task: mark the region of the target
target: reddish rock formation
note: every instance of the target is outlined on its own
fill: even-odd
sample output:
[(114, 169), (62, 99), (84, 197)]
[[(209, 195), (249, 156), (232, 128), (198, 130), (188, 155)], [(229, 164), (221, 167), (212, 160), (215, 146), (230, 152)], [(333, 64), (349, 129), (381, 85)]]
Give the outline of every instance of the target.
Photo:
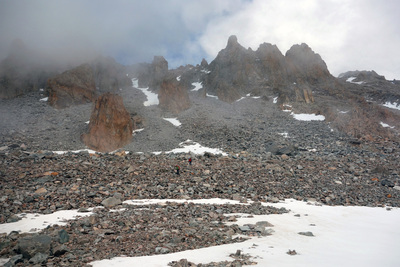
[(96, 93), (96, 89), (94, 77), (92, 69), (89, 64), (84, 64), (71, 70), (66, 71), (52, 78), (48, 79), (46, 89), (48, 91), (49, 97), (48, 101), (50, 105), (56, 108), (63, 108), (78, 104), (82, 104), (91, 102), (95, 100)]
[(90, 120), (88, 133), (82, 135), (82, 141), (91, 149), (101, 152), (110, 152), (122, 147), (131, 141), (133, 128), (132, 121), (129, 114), (125, 108), (123, 102), (122, 97), (109, 93), (105, 93), (96, 100), (93, 109)]
[(162, 82), (160, 91), (158, 95), (159, 101), (159, 107), (167, 111), (172, 113), (177, 114), (184, 110), (188, 109), (190, 106), (190, 102), (188, 93), (186, 89), (174, 78), (168, 78)]

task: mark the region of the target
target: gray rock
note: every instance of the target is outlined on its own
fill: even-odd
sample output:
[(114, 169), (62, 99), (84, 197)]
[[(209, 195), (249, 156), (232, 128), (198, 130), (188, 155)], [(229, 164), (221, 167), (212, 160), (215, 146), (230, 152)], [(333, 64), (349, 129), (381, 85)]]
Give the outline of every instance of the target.
[(105, 207), (110, 208), (121, 204), (122, 202), (121, 200), (115, 197), (112, 197), (108, 198), (102, 201), (101, 204)]
[(28, 261), (30, 262), (28, 263), (35, 264), (41, 264), (47, 261), (47, 260), (49, 256), (50, 255), (42, 253), (38, 253)]
[(69, 241), (69, 235), (66, 231), (66, 230), (63, 229), (59, 231), (58, 233), (59, 241), (58, 239), (59, 243), (63, 244)]
[(17, 254), (19, 255), (16, 255), (10, 258), (10, 259), (6, 264), (5, 262), (4, 267), (10, 267), (14, 266), (19, 263), (21, 263), (25, 260), (23, 260), (23, 255), (21, 254)]
[(302, 235), (312, 237), (314, 236), (312, 232), (308, 231), (306, 232), (300, 232), (297, 234)]
[(50, 254), (51, 242), (51, 237), (46, 235), (35, 235), (33, 236), (29, 236), (21, 238), (18, 241), (16, 249), (17, 252), (23, 255), (23, 257), (29, 259), (36, 255), (37, 253)]
[(170, 252), (171, 251), (167, 248), (163, 247), (156, 247), (155, 249), (155, 253), (160, 254), (166, 254)]
[(239, 226), (239, 228), (242, 232), (246, 232), (251, 230), (249, 226), (247, 225), (242, 225), (244, 226)]

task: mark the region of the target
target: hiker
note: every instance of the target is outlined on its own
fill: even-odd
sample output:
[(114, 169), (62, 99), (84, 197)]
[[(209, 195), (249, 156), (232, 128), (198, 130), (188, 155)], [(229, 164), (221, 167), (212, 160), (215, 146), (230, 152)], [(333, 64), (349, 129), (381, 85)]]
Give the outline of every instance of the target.
[(180, 175), (179, 170), (180, 172), (180, 168), (177, 164), (175, 167), (176, 170), (176, 174), (179, 175)]
[(190, 166), (191, 164), (192, 166), (192, 160), (191, 156), (188, 160)]

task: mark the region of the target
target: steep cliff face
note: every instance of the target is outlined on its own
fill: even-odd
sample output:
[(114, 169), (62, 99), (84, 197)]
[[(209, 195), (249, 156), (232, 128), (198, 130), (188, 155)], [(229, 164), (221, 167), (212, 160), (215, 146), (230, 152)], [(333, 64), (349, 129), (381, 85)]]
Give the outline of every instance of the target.
[(110, 152), (122, 147), (131, 141), (133, 128), (133, 124), (129, 114), (123, 103), (122, 97), (108, 92), (98, 97), (94, 105), (90, 120), (88, 133), (82, 135), (81, 139), (91, 149), (101, 152)]
[(181, 83), (180, 83), (174, 78), (165, 79), (162, 83), (160, 91), (158, 95), (159, 101), (159, 107), (166, 111), (177, 114), (189, 108), (191, 104), (190, 103), (189, 97), (187, 89), (183, 87)]
[(209, 67), (210, 73), (207, 78), (206, 83), (208, 92), (218, 96), (221, 101), (232, 102), (240, 98), (242, 94), (246, 93), (251, 85), (250, 82), (260, 79), (254, 65), (256, 58), (255, 54), (247, 50), (238, 43), (236, 36), (231, 36), (228, 41), (226, 48), (220, 51), (215, 59), (210, 63)]
[(313, 87), (318, 86), (334, 79), (330, 74), (324, 61), (305, 44), (293, 46), (284, 56), (275, 45), (265, 43), (261, 44), (257, 50), (246, 49), (239, 44), (235, 36), (231, 36), (228, 41), (226, 48), (220, 51), (216, 58), (209, 65), (210, 74), (205, 79), (205, 84), (208, 92), (218, 95), (219, 99), (228, 102), (232, 102), (244, 95), (250, 93), (266, 96), (273, 94), (280, 95), (280, 101), (296, 101), (310, 103), (314, 101), (312, 93)]
[(96, 96), (96, 89), (93, 71), (89, 64), (83, 64), (83, 65), (55, 76), (55, 77), (48, 79), (46, 87), (49, 97), (48, 101), (50, 105), (56, 108), (64, 108), (68, 107), (72, 105), (88, 103), (94, 101)]
[(99, 57), (89, 64), (92, 66), (96, 86), (99, 93), (111, 92), (115, 92), (121, 88), (128, 86), (132, 86), (132, 82), (130, 78), (126, 76), (126, 71), (124, 66), (116, 62), (113, 58), (109, 57)]

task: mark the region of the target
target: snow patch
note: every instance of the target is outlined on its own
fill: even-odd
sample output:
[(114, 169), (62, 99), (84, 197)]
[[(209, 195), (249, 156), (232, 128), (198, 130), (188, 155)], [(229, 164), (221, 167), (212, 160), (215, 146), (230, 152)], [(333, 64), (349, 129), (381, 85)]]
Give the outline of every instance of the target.
[(391, 129), (395, 128), (395, 126), (391, 126), (383, 122), (380, 122), (381, 126), (385, 128), (391, 128)]
[(190, 140), (185, 140), (187, 141), (182, 142), (179, 144), (180, 148), (176, 148), (170, 151), (164, 152), (167, 153), (193, 153), (199, 155), (203, 155), (207, 152), (213, 154), (222, 154), (223, 156), (227, 156), (228, 154), (219, 149), (205, 147), (196, 142), (194, 142)]
[(291, 114), (296, 120), (303, 121), (323, 121), (325, 120), (325, 116), (321, 115), (311, 114), (296, 114), (292, 112)]
[(353, 80), (354, 80), (358, 77), (350, 77), (345, 81), (348, 82), (356, 84), (360, 84), (358, 85), (365, 83), (363, 81), (357, 82), (353, 82)]
[(284, 133), (279, 133), (277, 134), (284, 136), (282, 137), (288, 138), (288, 133), (286, 132), (282, 132)]
[(133, 130), (133, 134), (139, 133), (140, 132), (144, 130), (144, 128), (139, 129)]
[(48, 101), (48, 97), (46, 97), (39, 100), (42, 101), (47, 102)]
[(197, 91), (203, 88), (202, 83), (200, 82), (195, 82), (191, 84), (194, 86), (196, 87), (190, 91)]
[(177, 79), (175, 80), (180, 81), (181, 80), (181, 76), (179, 76), (175, 78)]
[(68, 220), (73, 220), (79, 217), (84, 217), (92, 215), (91, 209), (87, 212), (78, 212), (78, 210), (63, 210), (57, 211), (51, 214), (35, 214), (25, 213), (16, 215), (22, 219), (16, 222), (0, 224), (0, 233), (6, 233), (8, 234), (13, 231), (17, 231), (21, 233), (35, 233), (50, 226), (55, 225), (66, 225), (68, 222)]
[(206, 96), (209, 97), (215, 98), (218, 99), (218, 96), (211, 95), (207, 93), (206, 92)]
[(180, 121), (176, 118), (162, 118), (167, 121), (168, 121), (173, 124), (173, 125), (178, 127), (182, 125)]
[(133, 80), (132, 78), (133, 87), (138, 89), (142, 91), (146, 96), (147, 97), (147, 101), (143, 102), (144, 106), (158, 105), (159, 104), (158, 95), (150, 91), (148, 87), (146, 88), (139, 88), (138, 85), (138, 79), (134, 78)]
[(383, 104), (383, 106), (394, 109), (400, 110), (400, 104), (396, 102), (390, 103), (392, 102), (385, 102), (387, 103)]

